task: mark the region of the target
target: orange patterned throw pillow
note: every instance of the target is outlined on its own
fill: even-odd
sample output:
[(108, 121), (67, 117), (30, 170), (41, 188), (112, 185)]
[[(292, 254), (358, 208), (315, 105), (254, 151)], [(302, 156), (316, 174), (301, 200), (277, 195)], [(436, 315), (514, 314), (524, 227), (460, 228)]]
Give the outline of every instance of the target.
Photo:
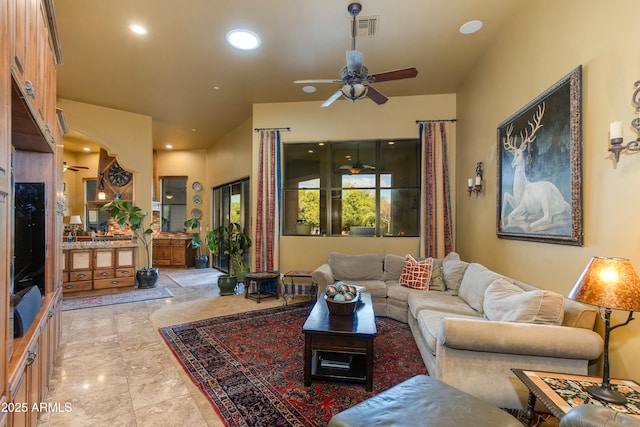
[(421, 290), (428, 290), (430, 281), (433, 262), (433, 258), (429, 258), (419, 261), (415, 260), (410, 254), (406, 254), (405, 261), (400, 279), (400, 285), (411, 288)]

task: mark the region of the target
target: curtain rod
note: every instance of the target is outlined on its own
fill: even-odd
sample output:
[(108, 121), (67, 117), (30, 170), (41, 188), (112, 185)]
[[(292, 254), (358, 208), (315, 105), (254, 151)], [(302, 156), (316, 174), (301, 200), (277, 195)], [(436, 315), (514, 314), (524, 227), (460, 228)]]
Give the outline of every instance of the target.
[(444, 122), (455, 122), (458, 120), (454, 119), (443, 119), (439, 120), (435, 119), (433, 120), (416, 120), (417, 125), (418, 124), (423, 123)]
[(276, 130), (287, 131), (287, 132), (291, 130), (290, 126), (285, 128), (254, 128), (255, 132), (272, 130)]

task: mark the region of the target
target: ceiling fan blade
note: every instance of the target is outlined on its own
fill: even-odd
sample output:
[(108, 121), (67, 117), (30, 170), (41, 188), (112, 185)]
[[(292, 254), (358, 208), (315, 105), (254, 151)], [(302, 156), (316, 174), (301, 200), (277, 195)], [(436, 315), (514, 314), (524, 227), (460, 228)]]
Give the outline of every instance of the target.
[(388, 98), (380, 92), (375, 89), (371, 86), (368, 86), (368, 90), (367, 91), (366, 96), (379, 105), (386, 103), (388, 100)]
[(352, 168), (354, 166), (347, 165), (343, 165), (339, 167), (339, 169), (348, 170)]
[(368, 76), (373, 79), (373, 82), (382, 82), (416, 77), (419, 71), (414, 67), (378, 73)]
[(312, 79), (310, 80), (297, 80), (292, 83), (297, 84), (305, 84), (324, 83), (342, 83), (342, 80), (330, 79)]
[(356, 72), (356, 73), (360, 74), (362, 67), (362, 63), (363, 57), (362, 53), (356, 50), (350, 50), (346, 52), (347, 64), (347, 69), (352, 72)]
[(321, 106), (322, 107), (326, 107), (330, 106), (333, 102), (342, 96), (342, 92), (343, 91), (339, 90), (336, 92), (324, 102)]
[(73, 168), (80, 169), (84, 169), (88, 170), (89, 168), (90, 167), (75, 165), (70, 166)]

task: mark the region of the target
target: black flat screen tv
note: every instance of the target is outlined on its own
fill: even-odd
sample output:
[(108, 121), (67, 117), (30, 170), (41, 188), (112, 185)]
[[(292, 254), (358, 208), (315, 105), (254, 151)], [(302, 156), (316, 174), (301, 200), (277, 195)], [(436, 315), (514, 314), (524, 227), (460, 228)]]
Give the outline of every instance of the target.
[(14, 227), (13, 234), (13, 284), (12, 295), (32, 286), (38, 286), (41, 294), (45, 294), (45, 268), (46, 246), (45, 242), (46, 236), (45, 219), (45, 183), (20, 183), (16, 182), (14, 187), (15, 205), (13, 223)]

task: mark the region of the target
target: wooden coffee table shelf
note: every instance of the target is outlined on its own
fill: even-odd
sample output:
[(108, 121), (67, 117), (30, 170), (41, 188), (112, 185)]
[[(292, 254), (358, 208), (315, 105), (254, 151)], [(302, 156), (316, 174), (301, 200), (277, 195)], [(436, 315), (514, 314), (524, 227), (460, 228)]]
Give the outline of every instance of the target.
[[(304, 382), (306, 386), (310, 386), (313, 379), (356, 382), (365, 384), (366, 391), (373, 391), (373, 365), (374, 339), (377, 332), (371, 297), (369, 293), (362, 293), (359, 305), (355, 313), (351, 316), (343, 316), (331, 315), (323, 298), (319, 298), (303, 327), (303, 331), (305, 335), (305, 353)], [(328, 353), (334, 353), (352, 355), (352, 359), (348, 369), (344, 368), (329, 368), (321, 366), (319, 355)]]

